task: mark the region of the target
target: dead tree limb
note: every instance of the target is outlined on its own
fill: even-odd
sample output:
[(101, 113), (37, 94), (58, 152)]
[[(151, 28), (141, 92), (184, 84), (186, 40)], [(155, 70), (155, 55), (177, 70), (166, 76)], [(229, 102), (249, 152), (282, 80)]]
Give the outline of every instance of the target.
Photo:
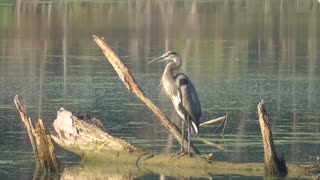
[[(119, 58), (114, 52), (109, 45), (105, 42), (103, 38), (100, 38), (94, 35), (93, 36), (94, 40), (96, 43), (101, 49), (103, 53), (107, 59), (111, 64), (121, 80), (127, 88), (127, 89), (135, 94), (154, 114), (161, 122), (165, 128), (169, 131), (184, 148), (186, 150), (188, 146), (188, 142), (187, 138), (181, 136), (181, 132), (175, 124), (174, 124), (165, 117), (157, 106), (155, 106), (152, 102), (141, 89), (138, 85), (135, 80), (132, 76), (127, 67), (123, 64)], [(190, 151), (196, 154), (200, 154), (198, 150), (191, 144), (190, 145)]]
[(257, 107), (258, 111), (259, 121), (261, 132), (264, 150), (265, 175), (267, 176), (274, 177), (284, 177), (288, 174), (286, 163), (284, 159), (283, 155), (279, 158), (277, 155), (275, 147), (273, 141), (272, 133), (269, 126), (269, 120), (266, 109), (265, 109), (263, 101), (260, 101)]
[(17, 95), (14, 97), (14, 101), (17, 109), (20, 115), (21, 119), (25, 126), (27, 130), (32, 147), (36, 162), (36, 169), (40, 168), (39, 167), (44, 169), (48, 172), (59, 172), (60, 170), (60, 165), (55, 155), (54, 150), (53, 144), (51, 142), (51, 138), (47, 135), (41, 119), (39, 119), (39, 120), (35, 127), (35, 129), (33, 125), (30, 118), (28, 118), (25, 112)]
[(220, 125), (218, 126), (214, 132), (214, 134), (218, 132), (221, 128), (223, 128), (221, 134), (219, 135), (223, 136), (224, 132), (227, 122), (227, 114), (224, 116), (220, 117), (210, 120), (204, 122), (199, 125), (201, 127), (206, 126), (211, 124), (216, 123), (221, 121)]
[(221, 116), (223, 117), (220, 117), (213, 119), (203, 122), (199, 125), (200, 127), (208, 125), (222, 121), (224, 121), (226, 118), (226, 116)]

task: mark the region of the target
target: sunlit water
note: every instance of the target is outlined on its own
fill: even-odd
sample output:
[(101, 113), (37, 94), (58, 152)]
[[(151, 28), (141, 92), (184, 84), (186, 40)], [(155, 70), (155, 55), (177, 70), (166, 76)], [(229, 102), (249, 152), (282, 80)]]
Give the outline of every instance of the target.
[[(197, 90), (202, 106), (202, 122), (228, 113), (228, 122), (223, 137), (213, 133), (218, 124), (201, 128), (200, 137), (192, 141), (202, 154), (214, 152), (215, 160), (233, 162), (263, 162), (263, 151), (255, 106), (263, 98), (270, 116), (275, 143), (278, 152), (283, 152), (286, 160), (292, 163), (308, 163), (319, 154), (320, 140), (319, 102), (320, 98), (319, 35), (320, 23), (319, 19), (319, 4), (313, 0), (216, 1), (106, 1), (66, 1), (28, 2), (18, 1), (0, 1), (0, 151), (0, 177), (5, 178), (33, 177), (34, 161), (28, 137), (13, 103), (13, 98), (17, 93), (33, 121), (41, 117), (48, 128), (55, 117), (55, 111), (62, 106), (74, 112), (85, 112), (102, 120), (109, 132), (153, 153), (170, 153), (178, 151), (179, 147), (174, 139), (138, 99), (125, 88), (92, 39), (93, 34), (103, 36), (129, 68), (145, 93), (152, 99), (171, 120), (178, 122), (178, 118), (166, 96), (160, 92), (158, 85), (165, 64), (157, 63), (147, 65), (148, 61), (168, 50), (173, 50), (179, 53), (184, 61), (179, 71), (186, 73), (192, 80)], [(65, 164), (79, 161), (76, 157), (58, 148), (59, 159)], [(215, 146), (206, 145), (204, 141), (215, 142)]]

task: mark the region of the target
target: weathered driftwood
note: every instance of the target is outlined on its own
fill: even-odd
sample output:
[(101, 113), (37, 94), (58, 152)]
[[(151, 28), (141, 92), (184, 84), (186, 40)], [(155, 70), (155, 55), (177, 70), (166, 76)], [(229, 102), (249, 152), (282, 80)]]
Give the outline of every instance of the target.
[(265, 109), (263, 101), (261, 101), (258, 105), (257, 107), (258, 111), (259, 121), (261, 132), (264, 150), (265, 173), (266, 176), (277, 177), (277, 176), (284, 177), (286, 176), (288, 172), (285, 160), (282, 154), (280, 158), (277, 155), (275, 147), (273, 141), (272, 133), (269, 126), (269, 120), (266, 109)]
[(47, 135), (41, 119), (40, 118), (35, 127), (35, 129), (33, 125), (30, 118), (28, 118), (24, 110), (18, 97), (19, 96), (15, 96), (14, 101), (17, 109), (20, 115), (21, 119), (25, 126), (26, 127), (33, 150), (36, 162), (36, 167), (45, 169), (48, 172), (59, 172), (60, 170), (60, 165), (55, 155), (54, 148), (49, 135)]
[[(138, 85), (135, 80), (132, 76), (130, 72), (127, 68), (122, 62), (116, 54), (111, 48), (104, 40), (103, 38), (100, 38), (94, 35), (93, 36), (94, 40), (96, 43), (101, 49), (103, 53), (114, 69), (117, 73), (122, 82), (124, 83), (128, 90), (134, 93), (154, 114), (160, 121), (163, 125), (176, 139), (184, 148), (184, 149), (188, 149), (188, 139), (184, 137), (181, 136), (181, 132), (178, 127), (164, 116), (158, 107), (153, 104), (152, 102), (145, 94)], [(198, 150), (190, 143), (190, 151), (196, 154), (200, 154)]]
[(89, 123), (73, 115), (70, 111), (60, 108), (57, 112), (57, 117), (53, 123), (53, 128), (51, 134), (52, 139), (58, 144), (65, 149), (75, 153), (82, 157), (84, 160), (88, 160), (92, 159), (95, 160), (100, 159), (100, 160), (112, 162), (112, 161), (133, 163), (138, 155), (144, 154), (144, 152), (138, 148), (126, 142), (119, 138), (117, 138), (104, 131), (94, 123)]

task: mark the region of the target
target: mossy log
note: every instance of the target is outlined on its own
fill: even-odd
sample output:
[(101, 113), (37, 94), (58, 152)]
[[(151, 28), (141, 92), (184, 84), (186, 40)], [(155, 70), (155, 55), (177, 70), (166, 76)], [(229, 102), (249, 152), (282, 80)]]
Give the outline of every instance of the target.
[(285, 160), (282, 154), (280, 158), (279, 158), (276, 152), (276, 150), (273, 141), (272, 133), (269, 126), (269, 117), (268, 117), (266, 109), (265, 109), (263, 101), (261, 101), (258, 105), (257, 107), (258, 111), (259, 121), (262, 138), (264, 150), (265, 173), (266, 176), (275, 177), (284, 177), (286, 176), (288, 172)]
[[(125, 165), (121, 163), (115, 163), (87, 162), (74, 166), (65, 168), (65, 170), (62, 175), (60, 179), (76, 179), (74, 180), (81, 179), (135, 179), (141, 177), (141, 179), (150, 179), (148, 175), (157, 174), (168, 177), (173, 177), (175, 179), (217, 179), (216, 177), (224, 179), (228, 176), (238, 177), (241, 176), (250, 176), (255, 179), (262, 179), (264, 174), (263, 167), (263, 163), (239, 163), (217, 162), (210, 164), (210, 167), (204, 168), (195, 166), (191, 167), (187, 167), (185, 166), (179, 167), (169, 164), (177, 159), (168, 162), (170, 163), (163, 166), (155, 165), (142, 165), (138, 166), (132, 165)], [(310, 176), (306, 176), (300, 171), (295, 171), (295, 169), (299, 169), (299, 167), (294, 165), (289, 165), (290, 172), (287, 178), (302, 179), (310, 179)], [(164, 178), (169, 179), (171, 178)]]
[[(51, 135), (52, 139), (60, 146), (65, 149), (75, 153), (82, 157), (82, 165), (69, 168), (62, 174), (62, 178), (66, 177), (70, 178), (71, 176), (75, 179), (85, 176), (88, 177), (94, 177), (98, 174), (102, 177), (110, 177), (110, 174), (114, 174), (114, 176), (133, 177), (138, 177), (150, 173), (156, 173), (176, 177), (207, 177), (213, 174), (217, 175), (222, 174), (234, 174), (250, 176), (264, 176), (264, 163), (236, 163), (220, 162), (204, 157), (197, 156), (191, 157), (186, 155), (181, 157), (171, 154), (162, 154), (156, 155), (148, 153), (141, 149), (116, 137), (113, 136), (96, 125), (87, 120), (85, 121), (75, 116), (69, 111), (62, 108), (57, 113), (57, 118), (54, 120)], [(305, 177), (304, 173), (304, 169), (296, 165), (288, 165), (290, 173), (289, 177)], [(108, 166), (108, 171), (106, 171), (104, 163)]]

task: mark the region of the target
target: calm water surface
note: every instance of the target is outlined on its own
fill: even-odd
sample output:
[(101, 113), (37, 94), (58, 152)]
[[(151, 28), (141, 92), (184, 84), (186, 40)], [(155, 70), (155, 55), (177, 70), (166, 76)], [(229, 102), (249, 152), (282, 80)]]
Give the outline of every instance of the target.
[[(199, 138), (194, 139), (195, 146), (204, 154), (213, 152), (216, 160), (232, 162), (263, 162), (263, 151), (255, 106), (263, 98), (269, 113), (277, 151), (283, 152), (287, 161), (291, 163), (309, 163), (319, 154), (320, 144), (320, 52), (319, 48), (320, 40), (319, 32), (320, 28), (320, 4), (312, 0), (255, 0), (205, 1), (197, 0), (177, 1), (136, 1), (132, 0), (112, 1), (10, 1), (0, 1), (0, 159), (0, 179), (32, 178), (34, 171), (34, 161), (28, 137), (14, 106), (13, 98), (16, 94), (20, 96), (29, 116), (35, 120), (41, 117), (48, 128), (55, 117), (55, 111), (62, 106), (74, 112), (86, 112), (102, 120), (109, 132), (153, 153), (170, 153), (178, 151), (179, 147), (174, 139), (138, 99), (127, 91), (92, 39), (93, 34), (103, 36), (129, 68), (145, 92), (172, 121), (179, 122), (166, 96), (158, 88), (160, 78), (165, 64), (156, 64), (146, 65), (148, 61), (168, 50), (173, 50), (179, 53), (184, 61), (180, 71), (186, 73), (192, 80), (197, 90), (202, 106), (202, 122), (228, 113), (228, 123), (223, 137), (213, 133), (218, 124), (202, 128)], [(59, 159), (66, 165), (79, 161), (76, 157), (58, 148)], [(140, 177), (142, 179), (158, 179), (163, 177), (158, 174)], [(205, 140), (216, 145), (206, 145)], [(238, 176), (229, 176), (236, 179), (244, 177)]]

